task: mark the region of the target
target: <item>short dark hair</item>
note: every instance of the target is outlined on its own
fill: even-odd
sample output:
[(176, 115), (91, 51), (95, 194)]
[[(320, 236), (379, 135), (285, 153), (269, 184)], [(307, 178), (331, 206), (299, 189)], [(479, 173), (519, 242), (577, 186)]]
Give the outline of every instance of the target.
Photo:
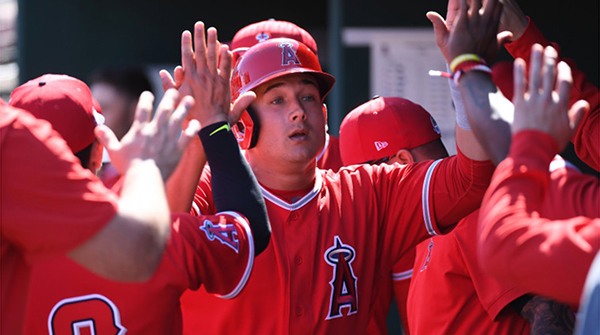
[(132, 99), (137, 101), (141, 93), (145, 91), (149, 91), (152, 92), (152, 85), (143, 68), (135, 66), (129, 67), (108, 67), (98, 69), (91, 74), (89, 81), (90, 86), (96, 83), (103, 83), (115, 87), (118, 91), (123, 93)]

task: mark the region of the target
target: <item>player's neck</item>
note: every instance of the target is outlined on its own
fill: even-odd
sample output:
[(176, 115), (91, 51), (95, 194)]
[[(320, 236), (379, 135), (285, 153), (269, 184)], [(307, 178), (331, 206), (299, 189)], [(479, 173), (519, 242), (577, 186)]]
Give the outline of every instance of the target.
[(249, 163), (259, 183), (267, 188), (282, 191), (292, 191), (306, 189), (313, 186), (316, 178), (316, 160), (307, 164), (302, 165), (298, 164), (262, 164), (253, 161), (251, 157), (248, 157)]

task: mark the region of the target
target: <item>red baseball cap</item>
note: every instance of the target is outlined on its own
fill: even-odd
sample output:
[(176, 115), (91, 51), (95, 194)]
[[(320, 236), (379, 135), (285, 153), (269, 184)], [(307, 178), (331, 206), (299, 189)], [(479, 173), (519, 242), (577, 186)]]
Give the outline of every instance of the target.
[(316, 55), (318, 50), (316, 42), (312, 36), (307, 31), (293, 23), (286, 21), (279, 21), (274, 19), (270, 19), (251, 24), (241, 29), (236, 33), (231, 42), (231, 49), (234, 50), (240, 48), (248, 48), (260, 42), (262, 42), (271, 38), (277, 38), (281, 37), (293, 39), (302, 43), (309, 47)]
[(10, 97), (9, 105), (26, 110), (38, 118), (49, 121), (53, 127), (66, 141), (73, 153), (77, 153), (93, 143), (95, 139), (94, 128), (99, 124), (103, 123), (104, 119), (99, 110), (99, 105), (92, 96), (90, 89), (83, 81), (66, 75), (47, 74), (29, 81), (13, 90)]
[(339, 138), (341, 157), (344, 165), (360, 164), (394, 155), (400, 149), (412, 149), (435, 140), (441, 138), (441, 132), (432, 116), (421, 106), (406, 99), (395, 97), (377, 97), (359, 106), (346, 115), (340, 127)]

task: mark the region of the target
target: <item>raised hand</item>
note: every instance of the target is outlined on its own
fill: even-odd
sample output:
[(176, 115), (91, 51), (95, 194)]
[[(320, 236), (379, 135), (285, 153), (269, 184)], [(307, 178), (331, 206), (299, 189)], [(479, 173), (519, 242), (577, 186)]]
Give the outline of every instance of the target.
[(159, 169), (164, 181), (172, 173), (180, 159), (182, 154), (189, 143), (196, 135), (200, 128), (199, 122), (190, 122), (187, 128), (181, 133), (181, 125), (189, 110), (194, 104), (194, 99), (190, 97), (184, 97), (178, 105), (179, 93), (175, 89), (171, 89), (166, 92), (157, 109), (153, 118), (152, 114), (154, 97), (150, 92), (145, 92), (141, 95), (136, 108), (135, 119), (128, 133), (119, 141), (112, 131), (107, 126), (97, 126), (96, 135), (99, 141), (107, 150), (114, 165), (121, 175), (125, 174), (131, 164), (141, 161), (152, 160)]
[(555, 49), (551, 47), (544, 48), (540, 45), (536, 44), (532, 47), (529, 76), (529, 83), (525, 80), (526, 65), (524, 60), (516, 59), (514, 66), (514, 96), (513, 101), (515, 108), (515, 115), (511, 129), (513, 134), (525, 129), (535, 129), (545, 132), (554, 138), (558, 146), (559, 152), (564, 149), (574, 133), (583, 115), (589, 108), (589, 103), (584, 100), (578, 100), (569, 110), (569, 99), (572, 83), (571, 71), (568, 65), (562, 61), (556, 65), (558, 55)]
[(437, 43), (445, 58), (449, 62), (457, 56), (462, 54), (469, 53), (477, 54), (488, 61), (493, 60), (501, 46), (510, 39), (512, 35), (508, 32), (503, 32), (498, 34), (499, 23), (502, 11), (502, 5), (499, 0), (486, 0), (483, 4), (481, 0), (470, 0), (470, 4), (465, 0), (450, 0), (448, 7), (447, 22), (438, 14), (432, 11), (426, 14), (433, 24)]

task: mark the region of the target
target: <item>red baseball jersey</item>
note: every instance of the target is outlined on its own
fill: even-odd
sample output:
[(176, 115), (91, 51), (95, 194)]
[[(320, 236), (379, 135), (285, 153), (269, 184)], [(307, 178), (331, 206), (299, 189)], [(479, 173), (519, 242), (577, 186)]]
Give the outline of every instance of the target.
[(409, 335), (410, 333), (407, 321), (407, 300), (413, 271), (413, 267), (416, 251), (414, 247), (406, 252), (394, 266), (391, 274), (381, 277), (379, 287), (379, 296), (373, 306), (372, 318), (367, 329), (367, 334), (372, 335), (383, 335), (388, 334), (387, 320), (393, 297), (395, 298), (395, 302), (399, 313), (400, 319), (405, 335)]
[(513, 136), (509, 156), (499, 164), (481, 208), (479, 229), (480, 235), (480, 260), (484, 268), (500, 280), (513, 283), (531, 292), (549, 297), (577, 307), (589, 267), (600, 247), (600, 181), (594, 176), (582, 174), (568, 175), (565, 168), (553, 172), (553, 183), (547, 170), (557, 150), (555, 140), (547, 134), (533, 130), (524, 130)]
[(254, 247), (250, 226), (244, 217), (234, 212), (223, 212), (216, 216), (195, 217), (188, 214), (172, 214), (172, 231), (161, 262), (152, 278), (143, 283), (120, 283), (99, 277), (65, 257), (43, 263), (34, 267), (25, 322), (25, 334), (121, 334), (181, 334), (182, 328), (179, 298), (186, 289), (195, 290), (202, 286), (220, 299), (234, 298), (243, 288), (252, 270), (254, 257)]
[(514, 300), (528, 292), (513, 285), (502, 283), (485, 273), (479, 266), (477, 255), (477, 229), (478, 211), (459, 222), (456, 228), (447, 235), (434, 237), (419, 244), (408, 299), (408, 317), (409, 327), (413, 334), (502, 334), (529, 334), (529, 325), (512, 307), (504, 308)]
[[(181, 299), (185, 334), (359, 334), (365, 332), (372, 315), (372, 306), (378, 294), (377, 277), (390, 275), (393, 266), (404, 253), (426, 238), (449, 229), (460, 219), (477, 208), (493, 169), (492, 163), (472, 161), (460, 154), (444, 160), (423, 162), (402, 167), (398, 165), (367, 166), (363, 165), (342, 168), (339, 172), (317, 170), (314, 186), (311, 191), (287, 200), (262, 187), (272, 228), (271, 242), (266, 250), (256, 259), (255, 270), (243, 292), (235, 300), (221, 301), (209, 296), (201, 289), (196, 292), (187, 291)], [(210, 194), (210, 175), (205, 173), (198, 187), (195, 202), (201, 213), (214, 211)]]
[(529, 63), (531, 51), (531, 47), (536, 43), (545, 47), (550, 45), (556, 49), (559, 54), (560, 60), (564, 61), (571, 67), (573, 78), (573, 85), (571, 90), (570, 105), (581, 99), (586, 100), (590, 105), (590, 110), (584, 115), (580, 124), (572, 140), (578, 157), (584, 162), (597, 171), (600, 171), (600, 90), (588, 81), (586, 74), (577, 69), (576, 65), (573, 60), (561, 57), (560, 46), (556, 43), (551, 43), (545, 38), (531, 19), (529, 19), (528, 25), (525, 31), (519, 39), (505, 45), (508, 52), (515, 58), (521, 58), (525, 60)]
[(327, 134), (326, 138), (326, 142), (323, 150), (317, 158), (317, 164), (318, 168), (326, 170), (330, 169), (334, 171), (338, 171), (343, 165), (340, 152), (339, 143), (339, 138), (335, 136)]
[(1, 272), (2, 300), (1, 298), (1, 334), (21, 334), (32, 263), (67, 252), (93, 236), (113, 218), (117, 209), (117, 197), (87, 170), (83, 169), (65, 142), (46, 121), (37, 119), (27, 112), (0, 105), (0, 178)]

